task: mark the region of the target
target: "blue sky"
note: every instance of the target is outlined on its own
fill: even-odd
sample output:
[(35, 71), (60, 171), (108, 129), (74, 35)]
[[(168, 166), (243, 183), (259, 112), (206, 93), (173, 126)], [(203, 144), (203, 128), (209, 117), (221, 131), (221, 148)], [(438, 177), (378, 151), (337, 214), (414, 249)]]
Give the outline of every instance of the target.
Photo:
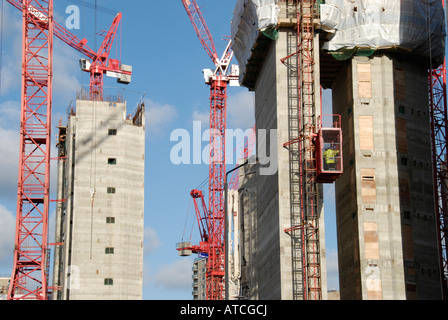
[[(188, 239), (193, 230), (193, 240), (198, 239), (190, 191), (200, 185), (208, 176), (208, 164), (174, 165), (170, 159), (170, 150), (177, 143), (169, 140), (171, 132), (179, 128), (192, 131), (193, 121), (201, 121), (202, 130), (207, 129), (209, 113), (209, 89), (203, 80), (202, 69), (214, 67), (201, 45), (180, 0), (157, 1), (153, 0), (97, 0), (96, 20), (93, 8), (94, 0), (55, 0), (56, 21), (63, 26), (69, 16), (65, 9), (72, 4), (80, 8), (80, 28), (71, 31), (79, 37), (88, 39), (88, 45), (92, 48), (102, 40), (101, 36), (94, 37), (95, 23), (98, 31), (108, 29), (116, 12), (122, 12), (123, 18), (118, 41), (121, 45), (121, 50), (112, 49), (111, 58), (121, 58), (122, 63), (133, 66), (132, 84), (125, 86), (129, 113), (133, 111), (138, 101), (144, 95), (146, 106), (145, 237), (144, 299), (191, 299), (191, 268), (194, 257), (179, 257), (176, 250), (176, 243)], [(0, 182), (0, 275), (7, 275), (11, 273), (15, 223), (20, 103), (21, 12), (3, 0), (1, 5), (2, 33), (0, 104)], [(66, 111), (80, 86), (88, 84), (89, 76), (78, 68), (78, 60), (84, 56), (56, 38), (54, 47), (53, 130), (53, 141), (56, 136), (55, 126), (61, 118), (64, 124), (67, 118)], [(223, 38), (230, 35), (230, 25), (236, 0), (197, 0), (214, 39), (219, 56), (227, 45)], [(228, 94), (228, 128), (247, 130), (254, 125), (253, 111), (254, 105), (253, 94), (245, 88), (230, 87)], [(327, 199), (326, 206), (326, 227), (329, 288), (337, 288), (336, 242), (332, 186), (325, 186)], [(105, 86), (118, 87), (114, 79), (105, 79)], [(52, 178), (54, 191), (56, 175), (53, 170)], [(54, 218), (52, 210), (50, 218)], [(228, 170), (234, 167), (230, 164)]]

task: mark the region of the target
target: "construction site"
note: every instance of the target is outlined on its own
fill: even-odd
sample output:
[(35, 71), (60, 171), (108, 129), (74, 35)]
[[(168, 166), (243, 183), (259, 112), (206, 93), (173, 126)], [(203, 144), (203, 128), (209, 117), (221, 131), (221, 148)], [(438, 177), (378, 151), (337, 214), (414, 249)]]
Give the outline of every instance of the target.
[[(447, 21), (444, 0), (235, 0), (224, 52), (219, 53), (197, 0), (182, 0), (178, 2), (191, 23), (190, 32), (197, 37), (190, 44), (202, 48), (213, 69), (203, 69), (203, 85), (209, 89), (208, 175), (203, 189), (191, 186), (187, 194), (193, 203), (197, 241), (173, 239), (173, 253), (185, 259), (195, 256), (190, 275), (193, 300), (447, 300), (448, 278), (446, 232), (448, 215), (446, 134), (448, 130), (445, 51)], [(141, 300), (144, 281), (146, 171), (161, 169), (145, 167), (148, 123), (144, 98), (131, 107), (121, 94), (107, 92), (102, 76), (115, 78), (119, 86), (130, 84), (135, 68), (109, 56), (123, 15), (117, 13), (97, 50), (92, 48), (53, 19), (53, 0), (4, 0), (22, 12), (22, 80), (19, 173), (13, 268), (10, 279), (1, 277), (2, 290), (8, 300)], [(57, 38), (83, 55), (80, 61), (81, 70), (89, 75), (90, 83), (81, 89), (67, 111), (67, 119), (56, 125), (57, 141), (51, 139), (53, 39)], [(240, 87), (254, 95), (254, 126), (244, 141), (237, 164), (226, 164), (228, 87)], [(334, 293), (328, 286), (324, 186), (333, 185), (337, 240), (338, 290)], [(57, 151), (54, 243), (49, 241), (50, 165), (52, 145)], [(323, 91), (331, 92), (331, 106), (323, 102)]]

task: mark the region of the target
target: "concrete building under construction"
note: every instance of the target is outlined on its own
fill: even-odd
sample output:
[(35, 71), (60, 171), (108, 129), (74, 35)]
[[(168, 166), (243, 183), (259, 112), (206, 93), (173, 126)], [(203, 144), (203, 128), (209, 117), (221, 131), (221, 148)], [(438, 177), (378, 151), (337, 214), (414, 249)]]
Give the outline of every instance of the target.
[(59, 154), (58, 171), (58, 199), (63, 199), (57, 204), (55, 242), (62, 244), (55, 249), (54, 266), (54, 286), (60, 289), (54, 291), (53, 299), (72, 300), (119, 299), (142, 299), (143, 273), (144, 173), (145, 141), (145, 113), (144, 105), (140, 104), (134, 114), (128, 115), (125, 102), (120, 99), (109, 101), (93, 101), (81, 98), (76, 101), (76, 107), (71, 108), (67, 126), (60, 125), (58, 147)]
[[(238, 0), (232, 22), (233, 49), (240, 68), (240, 84), (255, 92), (255, 111), (258, 163), (240, 168), (239, 230), (239, 253), (241, 262), (240, 297), (247, 299), (327, 299), (325, 235), (322, 183), (335, 183), (340, 299), (442, 299), (442, 287), (436, 219), (428, 93), (428, 69), (439, 66), (444, 57), (445, 17), (441, 1), (383, 1), (301, 0), (266, 1)], [(327, 124), (321, 109), (321, 88), (332, 89), (333, 111)], [(336, 167), (330, 170), (324, 168), (323, 150), (327, 143), (337, 150)], [(263, 175), (269, 165), (264, 159), (274, 145), (278, 171)]]

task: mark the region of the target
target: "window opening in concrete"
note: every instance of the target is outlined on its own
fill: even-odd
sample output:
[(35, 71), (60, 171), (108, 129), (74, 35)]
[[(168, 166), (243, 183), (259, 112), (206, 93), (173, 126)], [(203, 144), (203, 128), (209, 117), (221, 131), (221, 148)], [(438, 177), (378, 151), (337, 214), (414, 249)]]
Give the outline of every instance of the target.
[(114, 247), (106, 247), (105, 250), (105, 254), (114, 254)]

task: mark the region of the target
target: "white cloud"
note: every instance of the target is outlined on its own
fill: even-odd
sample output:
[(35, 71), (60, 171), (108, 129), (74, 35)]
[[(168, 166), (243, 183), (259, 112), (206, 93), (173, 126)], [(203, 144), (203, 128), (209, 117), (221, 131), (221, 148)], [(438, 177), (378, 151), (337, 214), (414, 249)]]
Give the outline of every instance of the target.
[(326, 253), (327, 275), (327, 286), (329, 290), (334, 289), (339, 289), (339, 284), (338, 263), (338, 258), (337, 249), (327, 249)]
[(144, 254), (146, 255), (152, 252), (157, 249), (160, 245), (160, 243), (156, 230), (148, 226), (146, 226), (144, 232)]
[(204, 127), (204, 130), (208, 128), (210, 123), (210, 113), (208, 112), (201, 112), (197, 110), (194, 110), (193, 115), (192, 114), (193, 121), (200, 121), (202, 126), (203, 129)]
[(160, 268), (160, 270), (155, 277), (155, 284), (162, 287), (166, 289), (186, 289), (191, 288), (192, 283), (191, 272), (192, 268), (192, 264), (190, 259), (181, 259), (176, 261), (170, 265), (165, 265)]
[[(19, 163), (20, 131), (19, 133), (20, 123), (20, 106), (18, 101), (6, 101), (0, 104), (0, 152), (3, 156), (0, 159), (0, 167), (3, 168), (0, 172), (0, 199), (4, 200), (6, 199), (11, 200), (12, 198), (15, 204), (15, 197), (17, 193), (18, 171)], [(56, 188), (57, 176), (57, 161), (52, 160), (50, 163), (51, 167), (51, 171), (50, 175), (51, 179), (51, 188), (55, 190)], [(53, 158), (56, 154), (56, 148), (53, 133), (52, 137), (51, 152)]]
[(4, 265), (11, 265), (13, 258), (14, 239), (15, 233), (15, 215), (9, 211), (6, 207), (0, 204), (0, 222), (1, 220), (0, 227), (0, 264), (3, 268)]
[(175, 107), (171, 105), (167, 104), (161, 104), (157, 102), (151, 100), (147, 100), (146, 103), (147, 108), (146, 109), (147, 114), (146, 115), (146, 122), (148, 127), (148, 131), (151, 135), (154, 134), (160, 134), (166, 126), (170, 124), (172, 121), (178, 117), (178, 113)]
[(255, 124), (254, 111), (254, 93), (247, 91), (240, 91), (234, 94), (229, 95), (227, 103), (227, 128), (231, 128), (235, 129), (239, 128), (244, 130), (251, 127)]
[[(254, 97), (253, 92), (245, 91), (239, 91), (237, 92), (228, 94), (227, 103), (227, 108), (226, 112), (227, 118), (226, 124), (228, 129), (244, 129), (251, 128), (255, 124), (254, 115)], [(210, 118), (210, 111), (208, 110), (204, 112), (194, 110), (192, 115), (193, 121), (201, 121), (204, 128), (209, 128)]]
[(2, 155), (0, 158), (0, 168), (4, 168), (0, 172), (0, 182), (1, 180), (0, 189), (0, 199), (13, 199), (17, 193), (18, 166), (19, 152), (19, 134), (18, 130), (12, 130), (0, 128), (0, 154)]
[[(3, 48), (1, 66), (1, 83), (0, 94), (7, 94), (14, 90), (20, 94), (21, 82), (22, 48), (22, 17), (19, 11), (5, 3), (3, 16), (4, 20), (2, 24), (4, 28), (3, 32)], [(61, 103), (67, 103), (67, 97), (75, 98), (76, 91), (79, 84), (77, 77), (82, 73), (78, 66), (78, 60), (83, 55), (58, 39), (54, 36), (53, 57), (53, 99), (61, 99)]]
[(76, 98), (76, 92), (79, 87), (78, 77), (80, 77), (83, 71), (80, 70), (78, 62), (81, 57), (83, 57), (82, 54), (72, 48), (58, 39), (55, 41), (53, 53), (53, 97), (55, 101), (52, 106), (58, 105), (58, 100), (61, 104), (65, 104), (64, 107), (66, 109), (70, 101)]
[(3, 39), (2, 46), (1, 74), (0, 93), (4, 94), (8, 93), (12, 90), (20, 89), (21, 81), (21, 68), (22, 44), (21, 46), (22, 38), (22, 28), (21, 15), (19, 11), (8, 4), (4, 3), (3, 7), (4, 11), (2, 15), (3, 20), (2, 23), (3, 31), (2, 29)]
[(0, 104), (0, 112), (1, 110), (0, 119), (0, 127), (4, 128), (5, 129), (16, 129), (20, 128), (20, 111), (21, 107), (19, 101), (8, 100), (1, 103)]

